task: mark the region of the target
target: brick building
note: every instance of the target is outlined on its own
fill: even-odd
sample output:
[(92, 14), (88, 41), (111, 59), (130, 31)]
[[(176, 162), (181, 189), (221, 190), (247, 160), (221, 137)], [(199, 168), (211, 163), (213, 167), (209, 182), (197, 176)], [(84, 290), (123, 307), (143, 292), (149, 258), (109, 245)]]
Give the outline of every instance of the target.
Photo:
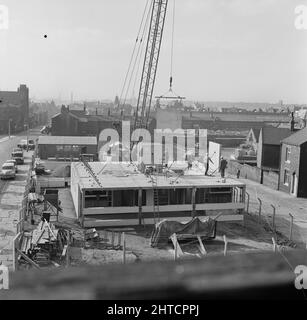
[(0, 132), (4, 133), (8, 132), (9, 119), (11, 123), (11, 131), (15, 132), (24, 130), (24, 124), (28, 123), (29, 113), (29, 90), (26, 85), (22, 84), (16, 91), (0, 91)]
[(280, 166), (280, 170), (279, 189), (286, 192), (291, 194), (297, 197), (307, 197), (307, 128), (304, 128), (288, 137), (282, 141), (281, 153)]
[(267, 127), (263, 127), (260, 132), (257, 150), (257, 167), (263, 170), (270, 171), (279, 171), (279, 170), (281, 143), (282, 140), (290, 136), (292, 132), (290, 129), (284, 128)]
[(40, 136), (38, 140), (38, 156), (42, 159), (47, 159), (60, 160), (69, 159), (72, 161), (79, 161), (81, 154), (89, 154), (94, 155), (95, 159), (97, 156), (97, 137), (71, 136)]
[(61, 112), (52, 117), (51, 122), (51, 134), (57, 136), (98, 136), (101, 130), (108, 128), (112, 128), (117, 129), (120, 124), (120, 122), (105, 116), (95, 115), (91, 115), (87, 114), (86, 108), (79, 110), (70, 110), (69, 107), (62, 106)]

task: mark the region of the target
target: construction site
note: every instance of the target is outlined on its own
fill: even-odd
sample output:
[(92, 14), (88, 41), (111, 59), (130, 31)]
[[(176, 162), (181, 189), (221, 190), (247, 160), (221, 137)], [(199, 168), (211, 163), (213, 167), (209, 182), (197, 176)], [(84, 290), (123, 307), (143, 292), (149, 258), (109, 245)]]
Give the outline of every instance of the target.
[[(175, 93), (174, 60), (175, 0), (147, 0), (117, 108), (120, 115), (117, 119), (87, 113), (86, 109), (77, 111), (64, 106), (53, 118), (52, 135), (44, 133), (40, 127), (27, 134), (23, 151), (19, 141), (17, 151), (23, 155), (20, 164), (13, 158), (9, 161), (14, 164), (14, 173), (2, 170), (2, 179), (14, 177), (12, 181), (0, 181), (0, 263), (13, 273), (12, 291), (0, 292), (0, 299), (22, 298), (29, 289), (32, 299), (93, 299), (119, 299), (184, 298), (185, 294), (198, 298), (230, 297), (232, 289), (239, 289), (238, 296), (254, 297), (253, 287), (275, 292), (279, 287), (288, 291), (292, 284), (293, 270), (288, 266), (287, 257), (297, 265), (306, 262), (306, 240), (307, 232), (306, 199), (296, 199), (289, 195), (254, 184), (247, 177), (249, 172), (259, 171), (263, 181), (263, 169), (250, 168), (244, 176), (239, 176), (245, 165), (229, 164), (219, 139), (212, 138), (215, 134), (213, 125), (209, 136), (199, 125), (173, 117), (176, 113), (163, 110), (170, 104), (181, 104), (187, 97)], [(169, 89), (164, 95), (156, 94), (155, 86), (168, 11), (171, 27)], [(132, 89), (133, 82), (140, 84), (135, 109), (129, 117), (132, 141), (128, 143), (120, 121), (124, 119), (127, 95)], [(276, 159), (281, 139), (272, 147), (272, 143), (268, 145)], [(151, 134), (167, 127), (158, 143)], [(270, 122), (287, 123), (289, 115), (283, 115)], [(272, 175), (280, 185), (280, 179), (276, 169)], [(253, 165), (256, 166), (256, 154), (252, 153)], [(54, 291), (48, 289), (54, 280)], [(101, 141), (100, 136), (108, 137), (107, 141)], [(200, 140), (203, 132), (206, 140)], [(28, 148), (30, 140), (34, 148)], [(97, 284), (92, 278), (97, 275)], [(114, 141), (114, 130), (118, 139)], [(287, 182), (290, 175), (285, 172)], [(294, 125), (289, 134), (294, 133)], [(157, 150), (161, 146), (161, 156)]]

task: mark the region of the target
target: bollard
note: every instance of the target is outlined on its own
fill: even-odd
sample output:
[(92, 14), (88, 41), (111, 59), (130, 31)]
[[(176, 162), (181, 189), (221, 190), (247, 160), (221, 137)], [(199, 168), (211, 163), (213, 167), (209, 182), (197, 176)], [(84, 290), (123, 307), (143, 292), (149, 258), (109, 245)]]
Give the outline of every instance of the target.
[(292, 241), (292, 237), (293, 227), (293, 222), (294, 218), (292, 214), (290, 212), (289, 215), (291, 220), (290, 225), (290, 231), (289, 240)]
[(262, 204), (262, 200), (259, 198), (256, 199), (259, 201), (259, 210), (258, 214), (259, 216), (259, 220), (261, 217)]
[(246, 211), (248, 214), (249, 210), (250, 196), (248, 192), (246, 192), (247, 200), (247, 206)]
[(273, 210), (272, 223), (273, 231), (276, 232), (275, 216), (276, 212), (276, 207), (271, 204), (271, 206)]

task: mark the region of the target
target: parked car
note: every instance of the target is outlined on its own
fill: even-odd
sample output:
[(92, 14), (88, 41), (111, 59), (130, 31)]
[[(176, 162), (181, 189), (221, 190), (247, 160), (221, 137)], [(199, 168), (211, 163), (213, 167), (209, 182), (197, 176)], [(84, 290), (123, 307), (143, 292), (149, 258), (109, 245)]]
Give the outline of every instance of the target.
[(15, 167), (13, 163), (4, 163), (2, 166), (1, 172), (0, 173), (0, 177), (2, 180), (5, 179), (14, 179), (16, 178)]
[(18, 147), (19, 148), (14, 148), (12, 152), (12, 154), (15, 152), (22, 152), (23, 154), (23, 149), (22, 149)]
[(28, 149), (30, 150), (34, 150), (35, 148), (35, 141), (31, 139), (29, 139), (28, 142)]
[(7, 160), (6, 163), (12, 163), (14, 165), (15, 169), (15, 173), (18, 173), (18, 169), (17, 162), (15, 159), (9, 159), (11, 160)]
[(17, 145), (17, 147), (18, 147), (22, 149), (26, 149), (27, 147), (27, 140), (25, 139), (21, 140)]
[(17, 152), (13, 152), (12, 155), (12, 159), (17, 161), (15, 162), (18, 164), (24, 164), (24, 160), (23, 153), (20, 151), (15, 151)]

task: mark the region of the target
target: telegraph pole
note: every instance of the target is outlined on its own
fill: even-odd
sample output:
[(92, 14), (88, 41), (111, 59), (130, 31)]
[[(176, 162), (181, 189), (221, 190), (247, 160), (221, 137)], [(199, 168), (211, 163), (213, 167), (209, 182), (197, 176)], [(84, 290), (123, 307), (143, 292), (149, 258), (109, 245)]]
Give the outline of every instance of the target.
[(9, 119), (8, 126), (8, 130), (9, 140), (11, 137), (11, 120), (13, 119)]

